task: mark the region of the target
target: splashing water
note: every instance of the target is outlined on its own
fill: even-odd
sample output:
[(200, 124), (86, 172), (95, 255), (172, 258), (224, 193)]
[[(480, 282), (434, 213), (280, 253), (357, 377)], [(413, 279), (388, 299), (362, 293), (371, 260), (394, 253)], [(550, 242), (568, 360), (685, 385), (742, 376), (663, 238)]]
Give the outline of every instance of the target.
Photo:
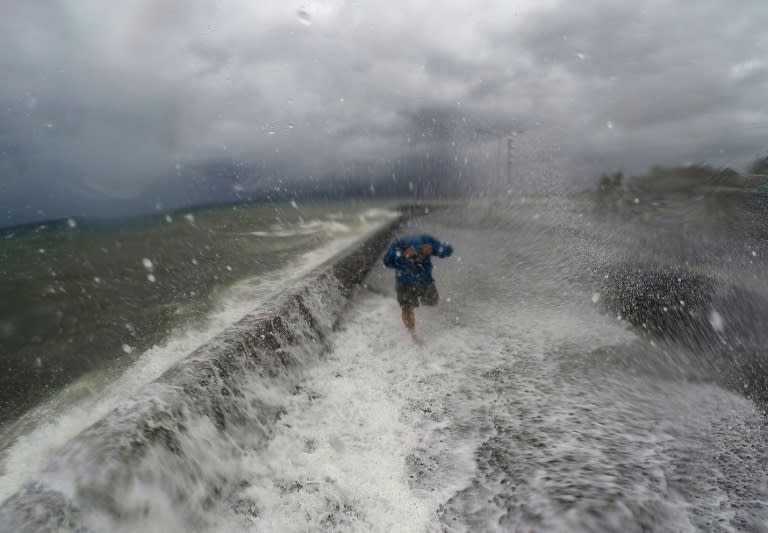
[[(221, 377), (229, 386), (211, 385), (197, 403), (179, 411), (160, 408), (162, 415), (148, 431), (156, 442), (123, 483), (98, 496), (80, 495), (94, 510), (79, 515), (78, 522), (103, 530), (305, 531), (310, 530), (392, 531), (632, 531), (759, 530), (768, 518), (768, 491), (761, 472), (768, 455), (763, 415), (754, 402), (700, 364), (722, 340), (733, 340), (729, 319), (713, 345), (691, 345), (682, 336), (646, 337), (638, 320), (647, 315), (627, 307), (619, 323), (613, 306), (642, 302), (648, 287), (667, 287), (665, 298), (655, 305), (669, 309), (653, 326), (677, 327), (676, 313), (706, 309), (702, 317), (708, 328), (712, 301), (724, 317), (737, 312), (695, 276), (661, 271), (650, 275), (639, 259), (626, 271), (618, 268), (629, 259), (628, 231), (640, 238), (638, 227), (589, 219), (578, 202), (535, 199), (512, 207), (486, 202), (466, 209), (434, 210), (407, 229), (431, 232), (456, 246), (457, 257), (435, 262), (435, 274), (441, 297), (439, 307), (417, 309), (417, 329), (426, 343), (416, 347), (403, 329), (390, 273), (379, 266), (372, 271), (343, 328), (327, 337), (331, 351), (324, 359), (298, 349), (285, 355), (297, 365), (277, 372), (268, 360)], [(333, 285), (320, 290), (310, 306), (323, 323), (323, 309), (339, 304)], [(174, 397), (173, 391), (157, 387), (136, 400), (163, 405)], [(198, 413), (222, 408), (223, 423)], [(652, 232), (658, 258), (668, 242)], [(88, 463), (72, 449), (65, 465)], [(67, 492), (66, 468), (57, 470), (60, 490)]]

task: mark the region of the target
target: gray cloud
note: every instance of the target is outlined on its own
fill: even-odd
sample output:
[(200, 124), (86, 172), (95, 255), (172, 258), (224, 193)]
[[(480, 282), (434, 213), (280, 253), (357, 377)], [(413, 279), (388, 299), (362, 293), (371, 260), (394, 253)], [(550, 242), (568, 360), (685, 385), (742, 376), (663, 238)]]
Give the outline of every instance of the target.
[[(38, 217), (151, 209), (157, 201), (169, 204), (198, 200), (214, 190), (224, 200), (236, 191), (317, 184), (334, 176), (362, 183), (397, 172), (407, 172), (406, 162), (413, 164), (412, 178), (430, 182), (426, 190), (439, 190), (442, 185), (493, 191), (511, 188), (561, 190), (586, 184), (596, 172), (618, 168), (635, 171), (654, 163), (672, 164), (696, 161), (741, 167), (766, 148), (768, 69), (768, 14), (759, 0), (741, 2), (652, 0), (618, 3), (606, 0), (527, 2), (467, 2), (310, 0), (299, 3), (193, 0), (130, 0), (122, 3), (0, 0), (0, 61), (4, 82), (0, 87), (0, 214), (7, 223)], [(499, 176), (498, 136), (525, 130), (514, 138), (514, 184)]]

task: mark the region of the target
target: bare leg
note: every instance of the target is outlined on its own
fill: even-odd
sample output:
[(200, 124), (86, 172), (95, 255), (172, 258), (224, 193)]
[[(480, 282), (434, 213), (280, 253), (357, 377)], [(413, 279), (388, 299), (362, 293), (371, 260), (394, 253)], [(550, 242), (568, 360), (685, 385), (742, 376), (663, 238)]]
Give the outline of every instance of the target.
[(415, 311), (413, 307), (408, 309), (403, 309), (402, 314), (402, 319), (404, 324), (406, 328), (410, 334), (414, 342), (418, 345), (422, 345), (423, 341), (415, 332)]
[(413, 335), (415, 331), (415, 313), (413, 308), (402, 309), (402, 319), (405, 326), (408, 331)]

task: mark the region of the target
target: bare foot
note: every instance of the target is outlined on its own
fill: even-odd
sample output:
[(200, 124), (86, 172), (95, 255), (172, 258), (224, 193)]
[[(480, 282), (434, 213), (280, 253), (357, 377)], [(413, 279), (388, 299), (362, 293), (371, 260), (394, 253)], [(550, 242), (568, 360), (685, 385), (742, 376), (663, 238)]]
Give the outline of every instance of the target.
[(419, 336), (414, 332), (411, 332), (411, 336), (414, 343), (419, 346), (423, 346), (426, 342)]

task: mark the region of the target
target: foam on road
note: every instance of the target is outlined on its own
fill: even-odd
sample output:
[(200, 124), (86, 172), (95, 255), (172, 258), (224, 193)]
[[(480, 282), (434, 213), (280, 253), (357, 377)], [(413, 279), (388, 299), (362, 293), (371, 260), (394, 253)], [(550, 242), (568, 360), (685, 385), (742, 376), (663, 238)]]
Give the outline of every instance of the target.
[(512, 232), (518, 222), (511, 220), (508, 227), (454, 225), (455, 214), (445, 213), (420, 221), (419, 227), (455, 244), (456, 256), (435, 263), (441, 306), (417, 311), (417, 326), (428, 342), (417, 348), (404, 333), (392, 289), (391, 273), (378, 268), (369, 277), (369, 289), (355, 304), (350, 317), (334, 340), (334, 352), (316, 367), (291, 397), (280, 400), (285, 413), (268, 448), (245, 453), (243, 478), (248, 479), (219, 525), (233, 530), (278, 531), (697, 531), (765, 530), (767, 485), (762, 470), (768, 456), (761, 413), (746, 399), (711, 383), (691, 381), (664, 369), (665, 352), (638, 338), (624, 322), (599, 311), (590, 288), (578, 281), (585, 257), (600, 253), (541, 220)]

